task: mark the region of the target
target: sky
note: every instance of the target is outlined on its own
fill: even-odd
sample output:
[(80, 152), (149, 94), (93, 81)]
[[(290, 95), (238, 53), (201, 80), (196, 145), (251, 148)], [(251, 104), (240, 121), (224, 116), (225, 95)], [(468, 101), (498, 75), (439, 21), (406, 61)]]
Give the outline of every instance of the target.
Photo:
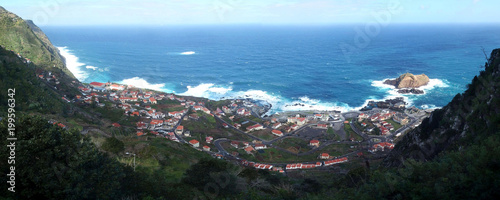
[(500, 0), (347, 0), (191, 0), (1, 0), (0, 5), (24, 19), (30, 19), (40, 26), (97, 25), (163, 25), (234, 24), (331, 24), (348, 23), (477, 23), (500, 23), (498, 11)]

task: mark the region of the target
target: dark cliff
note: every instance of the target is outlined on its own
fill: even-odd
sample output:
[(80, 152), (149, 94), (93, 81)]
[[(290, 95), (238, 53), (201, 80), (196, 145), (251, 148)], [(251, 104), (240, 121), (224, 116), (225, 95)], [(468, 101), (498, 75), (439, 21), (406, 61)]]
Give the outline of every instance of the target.
[(470, 84), (467, 85), (467, 90), (461, 94), (457, 94), (449, 104), (440, 109), (436, 110), (415, 129), (404, 136), (384, 161), (385, 166), (400, 167), (404, 161), (410, 158), (420, 161), (424, 161), (431, 160), (443, 151), (454, 150), (460, 150), (476, 142), (484, 139), (500, 129), (500, 49), (493, 50), (484, 70), (480, 72), (480, 76), (475, 76)]

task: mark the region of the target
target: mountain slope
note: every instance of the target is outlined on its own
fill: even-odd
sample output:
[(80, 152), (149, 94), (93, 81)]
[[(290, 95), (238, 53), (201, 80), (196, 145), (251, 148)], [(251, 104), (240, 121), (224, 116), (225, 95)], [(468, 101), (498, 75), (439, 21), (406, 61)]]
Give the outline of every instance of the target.
[(437, 155), (446, 150), (456, 150), (461, 149), (478, 141), (483, 140), (500, 129), (500, 49), (496, 49), (492, 51), (489, 61), (485, 65), (485, 70), (481, 71), (479, 76), (474, 77), (471, 84), (468, 85), (468, 89), (462, 94), (457, 94), (450, 103), (441, 109), (434, 111), (429, 118), (425, 119), (420, 126), (404, 136), (402, 140), (398, 143), (389, 155), (384, 162), (386, 166), (401, 166), (405, 160), (410, 158), (421, 161), (431, 160)]
[(53, 113), (62, 113), (69, 106), (62, 102), (61, 97), (38, 78), (36, 77), (35, 72), (37, 68), (34, 64), (26, 64), (23, 59), (18, 57), (14, 52), (8, 51), (0, 47), (0, 112), (7, 112), (7, 90), (11, 88), (16, 90), (15, 101), (16, 99), (16, 112), (24, 111), (46, 113), (48, 114)]
[(60, 69), (65, 74), (72, 78), (75, 78), (73, 74), (66, 68), (63, 57), (59, 53), (57, 49), (53, 46), (47, 36), (30, 20), (26, 21), (14, 14), (6, 10), (0, 6), (0, 46), (2, 46), (8, 50), (12, 50), (36, 64), (47, 69), (54, 68)]

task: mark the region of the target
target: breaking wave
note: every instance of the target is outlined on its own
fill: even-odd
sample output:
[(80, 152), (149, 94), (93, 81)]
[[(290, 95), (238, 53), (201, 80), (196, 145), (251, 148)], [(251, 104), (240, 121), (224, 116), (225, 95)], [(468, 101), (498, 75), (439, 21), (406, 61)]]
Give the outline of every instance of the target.
[(169, 92), (174, 92), (164, 88), (166, 84), (153, 84), (148, 82), (144, 79), (137, 77), (132, 77), (134, 78), (125, 79), (119, 82), (120, 84), (129, 85), (139, 88), (149, 89), (158, 91)]
[(64, 47), (57, 47), (62, 57), (63, 56), (65, 58), (65, 62), (66, 66), (71, 73), (80, 81), (82, 81), (88, 77), (88, 74), (84, 72), (81, 68), (85, 64), (78, 61), (79, 60), (78, 57), (71, 53), (71, 49), (70, 51), (66, 46)]

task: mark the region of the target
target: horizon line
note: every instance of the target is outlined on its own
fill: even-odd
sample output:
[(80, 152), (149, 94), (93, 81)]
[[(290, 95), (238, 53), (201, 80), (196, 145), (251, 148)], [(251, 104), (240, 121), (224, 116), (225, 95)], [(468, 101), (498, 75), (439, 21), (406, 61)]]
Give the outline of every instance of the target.
[[(368, 23), (360, 22), (339, 22), (337, 23), (210, 23), (196, 24), (192, 23), (186, 24), (177, 24), (179, 23), (171, 24), (50, 24), (40, 25), (40, 27), (111, 27), (151, 27), (165, 27), (169, 26), (174, 27), (179, 27), (183, 26), (187, 27), (202, 26), (298, 26), (321, 27), (329, 26), (348, 25), (365, 25)], [(386, 26), (397, 25), (500, 25), (500, 22), (394, 22), (389, 24)]]

